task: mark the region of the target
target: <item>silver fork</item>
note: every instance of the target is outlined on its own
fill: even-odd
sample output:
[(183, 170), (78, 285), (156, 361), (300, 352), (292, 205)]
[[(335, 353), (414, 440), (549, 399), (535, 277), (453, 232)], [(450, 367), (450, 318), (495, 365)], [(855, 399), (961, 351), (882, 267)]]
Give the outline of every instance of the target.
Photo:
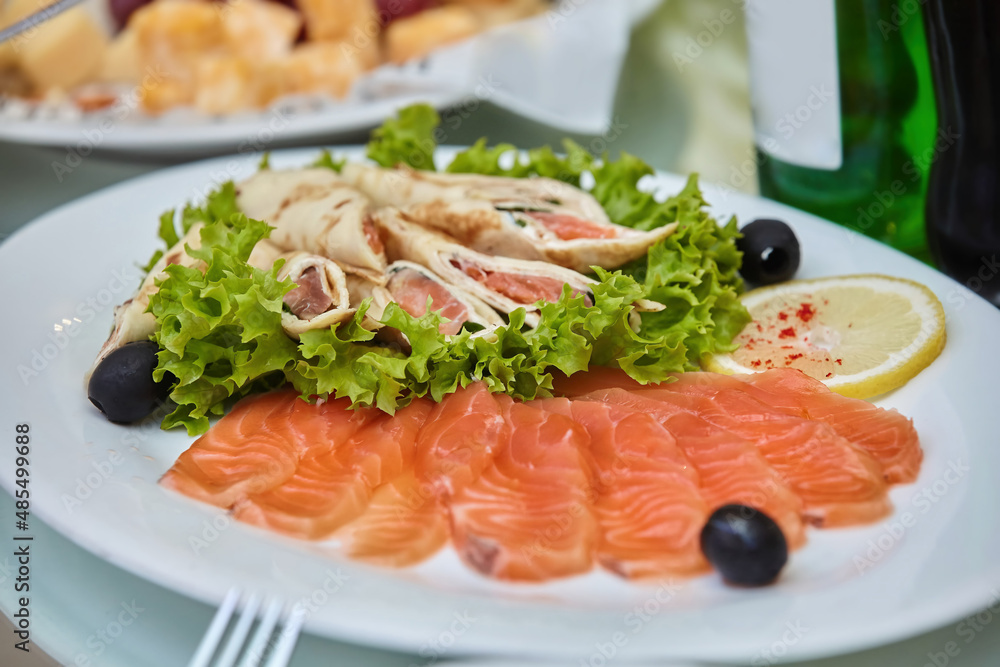
[[(189, 663), (189, 667), (231, 667), (236, 664), (240, 667), (284, 667), (288, 664), (305, 618), (304, 610), (300, 607), (290, 609), (280, 599), (272, 598), (263, 612), (254, 634), (248, 639), (252, 627), (263, 605), (263, 597), (255, 593), (249, 594), (241, 606), (242, 590), (233, 587), (227, 594), (212, 620), (194, 655)], [(220, 646), (233, 617), (239, 606), (241, 608), (224, 646)]]

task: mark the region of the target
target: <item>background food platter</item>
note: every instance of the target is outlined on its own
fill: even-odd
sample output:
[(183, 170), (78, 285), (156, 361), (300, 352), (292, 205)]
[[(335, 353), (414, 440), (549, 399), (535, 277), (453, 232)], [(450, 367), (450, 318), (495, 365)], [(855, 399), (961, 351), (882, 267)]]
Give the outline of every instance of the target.
[[(82, 379), (110, 325), (113, 306), (127, 298), (141, 278), (134, 264), (144, 262), (156, 245), (155, 220), (163, 210), (200, 197), (221, 176), (239, 178), (254, 171), (256, 156), (207, 161), (163, 171), (99, 192), (47, 215), (0, 245), (0, 283), (7, 288), (1, 298), (10, 323), (0, 334), (5, 355), (0, 389), (9, 425), (26, 422), (32, 426), (32, 509), (60, 533), (106, 560), (186, 595), (216, 605), (233, 585), (294, 600), (313, 599), (307, 630), (350, 641), (417, 652), (461, 619), (471, 619), (462, 632), (463, 653), (525, 653), (585, 660), (617, 636), (621, 658), (683, 657), (748, 662), (783, 643), (795, 627), (799, 636), (783, 652), (798, 659), (852, 650), (916, 634), (988, 605), (1000, 585), (998, 524), (1000, 451), (993, 445), (1000, 417), (990, 403), (994, 378), (1000, 377), (1000, 361), (991, 353), (1000, 313), (964, 288), (917, 262), (844, 229), (770, 202), (706, 187), (715, 214), (783, 218), (797, 230), (803, 246), (802, 277), (877, 271), (926, 283), (946, 305), (950, 341), (941, 357), (910, 384), (879, 402), (913, 416), (927, 454), (919, 481), (891, 492), (897, 513), (885, 522), (865, 529), (810, 532), (808, 546), (796, 553), (780, 585), (753, 591), (723, 587), (715, 577), (630, 585), (602, 572), (534, 587), (487, 581), (470, 573), (450, 550), (417, 568), (401, 571), (375, 569), (340, 560), (326, 546), (294, 542), (230, 521), (222, 512), (162, 490), (155, 482), (192, 440), (182, 433), (162, 433), (153, 425), (126, 428), (109, 424), (87, 403)], [(309, 163), (315, 150), (274, 153), (272, 168)], [(661, 174), (653, 184), (666, 194), (684, 185), (680, 177)], [(0, 481), (12, 490), (13, 456), (0, 458)]]
[[(95, 151), (174, 157), (238, 152), (243, 154), (346, 137), (378, 125), (398, 109), (416, 102), (426, 102), (440, 109), (457, 106), (465, 112), (490, 102), (529, 119), (571, 131), (598, 134), (607, 128), (620, 68), (628, 47), (630, 31), (652, 13), (662, 0), (562, 0), (547, 14), (497, 27), (463, 42), (441, 47), (428, 57), (399, 66), (386, 64), (360, 77), (344, 100), (309, 95), (283, 98), (264, 110), (211, 117), (181, 107), (158, 116), (144, 113), (140, 103), (151, 80), (122, 91), (122, 100), (103, 111), (83, 115), (70, 103), (31, 105), (17, 99), (0, 97), (0, 140), (31, 145), (62, 147), (82, 158)], [(94, 12), (104, 12), (103, 0), (92, 0)]]
[(82, 117), (54, 111), (46, 113), (20, 111), (21, 102), (0, 100), (0, 140), (43, 146), (68, 147), (84, 158), (95, 150), (128, 153), (153, 151), (161, 155), (205, 154), (213, 151), (226, 150), (247, 154), (274, 147), (324, 139), (328, 140), (375, 126), (400, 108), (416, 102), (426, 102), (438, 108), (444, 108), (463, 99), (462, 91), (436, 92), (429, 91), (383, 99), (362, 99), (341, 103), (320, 99), (280, 103), (268, 110), (225, 117), (203, 117), (184, 110), (160, 117), (145, 116), (135, 107), (122, 107), (129, 110), (124, 122), (108, 122), (101, 116)]

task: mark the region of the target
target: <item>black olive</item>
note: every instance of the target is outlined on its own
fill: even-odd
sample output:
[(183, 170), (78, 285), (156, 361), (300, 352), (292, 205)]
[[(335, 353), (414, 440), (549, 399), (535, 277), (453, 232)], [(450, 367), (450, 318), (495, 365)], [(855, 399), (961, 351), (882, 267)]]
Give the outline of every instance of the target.
[(700, 538), (701, 548), (706, 558), (720, 573), (728, 583), (745, 586), (762, 586), (774, 581), (788, 560), (787, 541), (780, 528), (769, 516), (754, 508), (742, 505), (733, 504), (721, 507), (712, 513), (702, 531)]
[(88, 396), (92, 403), (111, 421), (117, 423), (130, 423), (143, 419), (152, 413), (159, 404), (166, 400), (174, 380), (171, 376), (158, 383), (154, 382), (152, 374), (157, 365), (158, 346), (149, 340), (127, 344), (107, 355), (94, 370), (88, 385)]
[(766, 285), (788, 280), (794, 276), (800, 264), (800, 247), (799, 242), (792, 229), (783, 221), (772, 219), (758, 219), (743, 227), (740, 231), (743, 237), (737, 241), (737, 247), (743, 254), (743, 263), (740, 272), (747, 281), (761, 285)]

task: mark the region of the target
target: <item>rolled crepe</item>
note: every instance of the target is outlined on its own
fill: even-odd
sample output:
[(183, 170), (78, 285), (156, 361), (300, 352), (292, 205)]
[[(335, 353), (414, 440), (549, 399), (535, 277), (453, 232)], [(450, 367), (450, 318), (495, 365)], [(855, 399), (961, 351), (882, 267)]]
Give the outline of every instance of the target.
[(115, 350), (131, 342), (148, 340), (155, 332), (155, 317), (146, 311), (150, 298), (158, 289), (155, 281), (165, 279), (168, 275), (163, 271), (168, 265), (177, 264), (191, 268), (204, 266), (203, 261), (192, 258), (186, 251), (186, 246), (196, 250), (201, 247), (200, 231), (204, 224), (196, 223), (190, 229), (187, 234), (168, 250), (151, 269), (135, 294), (114, 309), (114, 321), (111, 333), (99, 352), (90, 372), (106, 357)]
[(388, 266), (384, 277), (376, 282), (364, 275), (346, 272), (346, 280), (351, 308), (357, 310), (365, 299), (371, 299), (371, 304), (362, 323), (365, 328), (372, 330), (381, 329), (385, 310), (389, 303), (396, 302), (411, 315), (418, 317), (425, 313), (427, 296), (432, 296), (435, 309), (444, 310), (443, 314), (454, 321), (440, 325), (442, 333), (456, 333), (466, 321), (482, 325), (486, 329), (492, 329), (504, 322), (499, 315), (481, 300), (446, 282), (426, 268), (412, 262), (398, 261)]
[(283, 251), (267, 239), (262, 239), (255, 245), (246, 262), (251, 266), (263, 270), (270, 270), (273, 266), (274, 262), (283, 254)]
[(351, 306), (346, 277), (342, 268), (332, 260), (313, 254), (299, 251), (280, 255), (286, 261), (277, 274), (279, 280), (290, 279), (298, 286), (284, 296), (284, 303), (290, 310), (282, 313), (282, 327), (286, 334), (296, 339), (304, 332), (317, 329), (326, 329), (352, 317), (355, 311)]
[(403, 310), (418, 318), (427, 312), (427, 298), (432, 298), (431, 308), (449, 320), (440, 324), (439, 331), (447, 336), (457, 334), (466, 323), (472, 323), (486, 330), (491, 330), (505, 323), (496, 311), (479, 298), (456, 286), (447, 282), (426, 267), (407, 261), (398, 261), (389, 265), (386, 272), (387, 276), (386, 289), (392, 298)]
[(383, 327), (380, 321), (383, 317), (385, 308), (393, 300), (390, 294), (384, 286), (385, 276), (380, 276), (376, 281), (365, 275), (347, 272), (346, 276), (351, 308), (357, 310), (365, 299), (371, 299), (371, 304), (365, 315), (362, 325), (367, 329), (374, 330)]
[(408, 219), (422, 226), (448, 234), (461, 243), (483, 253), (552, 263), (581, 272), (589, 272), (592, 266), (612, 269), (644, 255), (652, 245), (675, 232), (676, 222), (648, 232), (639, 231), (612, 223), (601, 206), (590, 194), (560, 181), (541, 177), (523, 179), (460, 174), (425, 173), (406, 168), (391, 170), (365, 165), (347, 164), (342, 176), (368, 195), (377, 205), (398, 207), (404, 210)]
[(534, 327), (539, 321), (538, 308), (534, 304), (539, 300), (556, 301), (560, 296), (564, 285), (568, 284), (574, 292), (584, 294), (587, 300), (591, 301), (590, 289), (594, 281), (574, 271), (547, 263), (491, 256), (470, 249), (444, 236), (409, 222), (396, 209), (382, 209), (375, 217), (383, 236), (389, 256), (417, 263), (429, 269), (448, 283), (480, 299), (504, 314), (522, 307), (526, 310), (525, 323)]
[(292, 170), (262, 170), (237, 186), (237, 205), (250, 218), (263, 220), (275, 227), (269, 240), (285, 251), (304, 251), (334, 260), (356, 272), (362, 272), (374, 280), (384, 275), (386, 261), (383, 246), (372, 224), (370, 200), (331, 170), (322, 168)]
[[(168, 265), (177, 264), (191, 268), (204, 269), (204, 262), (193, 258), (187, 253), (186, 248), (196, 250), (201, 247), (200, 232), (204, 224), (195, 223), (179, 242), (166, 251), (164, 255), (151, 269), (135, 294), (114, 310), (114, 321), (111, 333), (99, 352), (90, 372), (111, 352), (131, 342), (148, 340), (155, 332), (156, 321), (152, 313), (146, 312), (152, 295), (158, 290), (157, 281), (165, 279), (167, 275), (164, 270)], [(248, 259), (248, 263), (258, 268), (269, 269), (281, 253), (280, 249), (263, 239), (255, 247)]]

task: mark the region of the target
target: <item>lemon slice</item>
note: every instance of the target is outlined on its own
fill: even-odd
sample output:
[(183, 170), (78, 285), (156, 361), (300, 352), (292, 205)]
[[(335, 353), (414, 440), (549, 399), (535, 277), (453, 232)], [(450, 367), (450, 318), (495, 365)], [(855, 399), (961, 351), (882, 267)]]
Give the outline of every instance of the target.
[(796, 368), (825, 383), (830, 389), (846, 396), (868, 398), (902, 386), (930, 364), (940, 353), (946, 341), (945, 317), (942, 304), (927, 287), (913, 281), (876, 274), (859, 275), (792, 281), (747, 292), (740, 298), (754, 319), (733, 341), (741, 346), (734, 352), (709, 358), (705, 364), (708, 370), (728, 374), (757, 372), (772, 368)]

